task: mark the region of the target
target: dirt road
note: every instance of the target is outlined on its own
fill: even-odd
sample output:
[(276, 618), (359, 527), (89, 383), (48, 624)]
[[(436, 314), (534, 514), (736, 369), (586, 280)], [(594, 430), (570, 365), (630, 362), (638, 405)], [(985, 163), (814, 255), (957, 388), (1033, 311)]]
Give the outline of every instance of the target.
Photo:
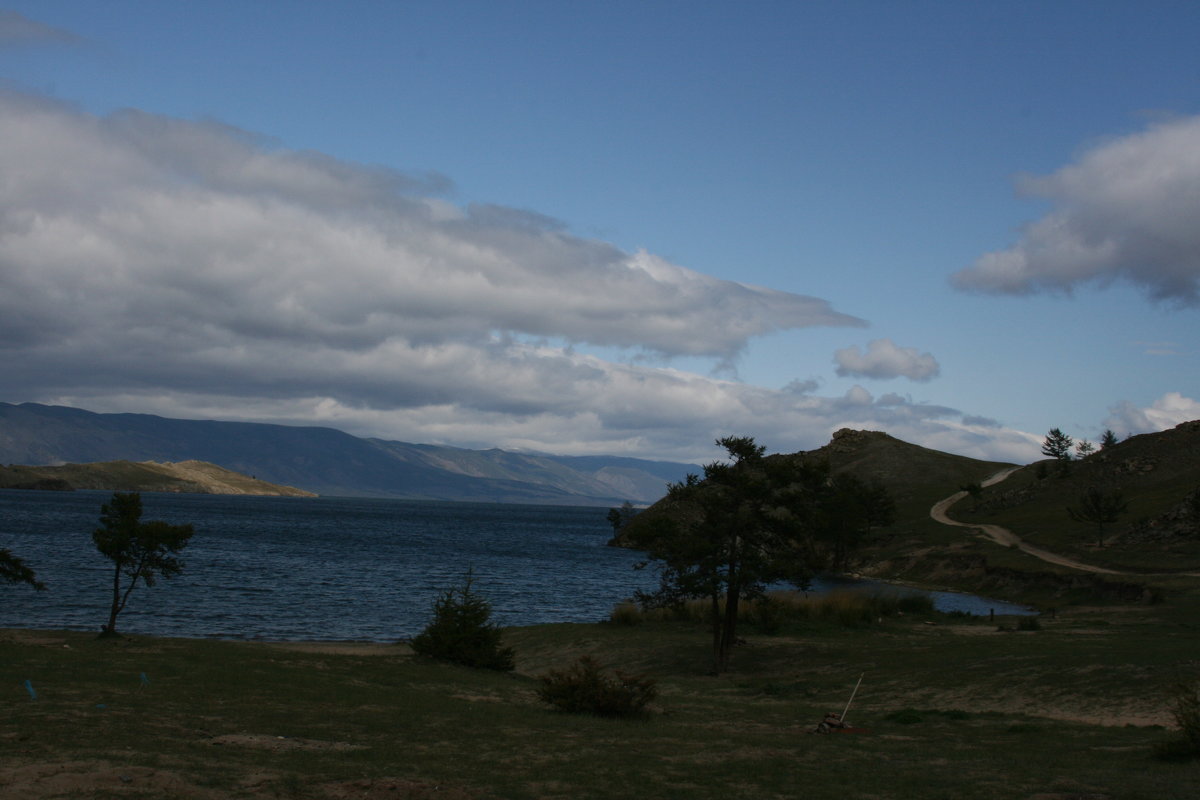
[[(1047, 562), (1082, 571), (1101, 574), (1124, 575), (1128, 573), (1088, 564), (1035, 547), (1026, 543), (1010, 530), (996, 525), (958, 522), (950, 518), (947, 514), (948, 509), (968, 494), (964, 491), (960, 491), (936, 503), (930, 510), (930, 517), (939, 523), (951, 526), (975, 529), (987, 538), (1002, 546), (1008, 547), (1015, 546), (1023, 552)], [(986, 487), (1004, 480), (1021, 467), (1014, 467), (995, 474), (980, 485)]]

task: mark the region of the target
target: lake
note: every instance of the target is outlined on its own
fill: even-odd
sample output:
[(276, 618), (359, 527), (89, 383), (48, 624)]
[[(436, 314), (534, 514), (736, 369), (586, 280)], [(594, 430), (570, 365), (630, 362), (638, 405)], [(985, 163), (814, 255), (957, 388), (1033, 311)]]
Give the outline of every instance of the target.
[[(289, 498), (143, 493), (144, 519), (193, 524), (196, 532), (183, 554), (186, 570), (176, 578), (136, 588), (117, 625), (122, 632), (172, 636), (275, 640), (343, 640), (392, 641), (417, 634), (430, 618), (433, 600), (447, 587), (460, 585), (468, 569), (474, 572), (476, 589), (493, 604), (495, 622), (504, 625), (596, 621), (606, 618), (616, 603), (656, 584), (653, 572), (633, 569), (641, 554), (605, 545), (612, 533), (604, 508), (434, 502), (329, 497)], [(106, 620), (111, 594), (111, 564), (96, 552), (90, 535), (111, 492), (55, 492), (0, 490), (0, 545), (23, 559), (49, 588), (37, 593), (24, 586), (0, 585), (0, 627), (95, 630)], [(939, 610), (975, 613), (1029, 613), (1018, 606), (952, 593), (931, 593)], [(835, 580), (814, 584), (815, 591), (846, 583)]]

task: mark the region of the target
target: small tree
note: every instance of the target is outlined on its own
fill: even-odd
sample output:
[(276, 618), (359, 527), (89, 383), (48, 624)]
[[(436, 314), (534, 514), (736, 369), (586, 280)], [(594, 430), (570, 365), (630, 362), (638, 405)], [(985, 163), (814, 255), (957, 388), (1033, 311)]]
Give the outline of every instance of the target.
[(1086, 439), (1082, 439), (1075, 445), (1076, 457), (1079, 459), (1083, 459), (1095, 452), (1095, 445)]
[(40, 591), (45, 589), (45, 585), (36, 579), (36, 573), (25, 564), (23, 560), (12, 554), (9, 550), (0, 548), (0, 581), (8, 583), (25, 583)]
[[(112, 597), (108, 622), (102, 626), (102, 635), (116, 636), (116, 623), (139, 579), (151, 588), (158, 577), (169, 578), (181, 573), (184, 565), (176, 556), (189, 543), (194, 531), (191, 525), (172, 525), (162, 521), (141, 522), (142, 505), (139, 493), (124, 493), (116, 492), (108, 503), (102, 505), (100, 518), (101, 526), (93, 531), (93, 540), (100, 553), (113, 562)], [(123, 587), (123, 579), (129, 580)]]
[(1128, 508), (1119, 489), (1106, 491), (1090, 486), (1080, 498), (1079, 508), (1068, 507), (1067, 512), (1072, 519), (1078, 522), (1090, 523), (1096, 525), (1098, 546), (1103, 547), (1105, 524), (1115, 522)]
[(619, 534), (622, 528), (626, 525), (637, 515), (637, 511), (630, 501), (624, 501), (620, 508), (610, 508), (607, 514), (607, 520), (613, 528), (614, 535)]
[(1100, 442), (1100, 449), (1103, 450), (1116, 444), (1117, 444), (1117, 438), (1114, 432), (1107, 428), (1102, 435)]
[(724, 437), (716, 443), (726, 449), (732, 463), (715, 462), (704, 467), (704, 479), (690, 474), (685, 482), (669, 485), (667, 501), (676, 513), (656, 518), (653, 523), (637, 530), (632, 545), (647, 552), (648, 558), (659, 563), (659, 589), (652, 593), (637, 592), (638, 599), (646, 606), (675, 606), (690, 598), (703, 598), (709, 603), (715, 673), (727, 671), (736, 637), (741, 602), (761, 596), (769, 584), (786, 580), (804, 587), (813, 571), (838, 552), (840, 532), (831, 521), (839, 516), (828, 499), (838, 495), (826, 465), (811, 466), (791, 457), (764, 457), (765, 450), (749, 437)]
[(1067, 461), (1071, 459), (1072, 438), (1064, 433), (1058, 428), (1053, 428), (1048, 433), (1043, 442), (1041, 450), (1044, 455), (1062, 461)]
[(978, 481), (960, 485), (959, 490), (965, 493), (972, 498), (974, 509), (978, 509), (983, 490), (982, 486)]
[(419, 635), (412, 640), (411, 645), (414, 651), (423, 655), (472, 667), (508, 671), (514, 669), (514, 650), (501, 645), (502, 631), (490, 621), (491, 605), (486, 599), (473, 590), (473, 570), (468, 570), (462, 587), (445, 589), (434, 603), (433, 618)]

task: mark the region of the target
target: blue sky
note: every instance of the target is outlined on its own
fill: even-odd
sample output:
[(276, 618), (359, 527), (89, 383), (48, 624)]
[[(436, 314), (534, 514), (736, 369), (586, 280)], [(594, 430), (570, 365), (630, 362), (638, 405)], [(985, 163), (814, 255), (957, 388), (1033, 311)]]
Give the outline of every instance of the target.
[(0, 333), (4, 333), (3, 399), (180, 416), (332, 425), (360, 435), (468, 446), (708, 460), (717, 435), (752, 434), (772, 450), (812, 449), (840, 427), (877, 428), (925, 446), (996, 460), (1031, 461), (1050, 426), (1079, 438), (1145, 432), (1200, 417), (1197, 317), (1200, 296), (1200, 8), (1185, 2), (803, 2), (419, 2), (99, 3), (10, 1), (0, 19), (0, 173), (11, 176), (0, 205)]

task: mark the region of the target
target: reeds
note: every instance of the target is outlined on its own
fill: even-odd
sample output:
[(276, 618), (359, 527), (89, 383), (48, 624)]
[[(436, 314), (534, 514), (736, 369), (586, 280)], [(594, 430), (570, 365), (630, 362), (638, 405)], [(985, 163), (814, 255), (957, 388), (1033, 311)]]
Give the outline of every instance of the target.
[[(778, 633), (784, 624), (800, 622), (830, 622), (843, 627), (863, 627), (880, 622), (885, 618), (905, 614), (926, 614), (934, 612), (933, 601), (928, 595), (891, 591), (846, 589), (820, 594), (811, 594), (798, 591), (773, 591), (760, 598), (742, 602), (739, 620), (767, 634)], [(616, 605), (610, 615), (611, 623), (622, 625), (635, 625), (645, 621), (682, 621), (706, 623), (710, 621), (712, 606), (710, 600), (698, 599), (663, 608), (640, 608), (630, 600)]]

